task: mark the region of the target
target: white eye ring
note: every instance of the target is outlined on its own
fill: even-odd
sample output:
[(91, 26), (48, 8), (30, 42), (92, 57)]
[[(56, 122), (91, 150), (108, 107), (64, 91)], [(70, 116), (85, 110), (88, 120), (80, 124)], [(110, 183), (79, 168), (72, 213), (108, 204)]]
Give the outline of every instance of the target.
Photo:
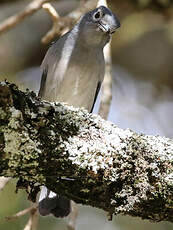
[(101, 11), (99, 10), (93, 15), (93, 19), (96, 21), (100, 20), (100, 17), (101, 19), (103, 15)]

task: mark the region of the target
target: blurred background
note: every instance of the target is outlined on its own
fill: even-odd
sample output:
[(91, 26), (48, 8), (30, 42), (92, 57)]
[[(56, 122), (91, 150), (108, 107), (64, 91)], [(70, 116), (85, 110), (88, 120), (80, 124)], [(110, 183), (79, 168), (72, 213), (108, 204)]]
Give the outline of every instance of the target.
[[(172, 0), (138, 0), (134, 1), (126, 0), (123, 1), (117, 0), (108, 1), (109, 7), (117, 14), (120, 19), (122, 27), (114, 35), (112, 41), (112, 55), (113, 67), (112, 71), (113, 85), (112, 91), (113, 95), (110, 111), (108, 119), (122, 128), (129, 128), (139, 133), (165, 136), (173, 139), (173, 131), (172, 127), (173, 117), (173, 7)], [(42, 9), (32, 16), (27, 18), (21, 23), (7, 32), (0, 35), (0, 80), (8, 79), (8, 81), (17, 83), (20, 88), (24, 90), (28, 88), (37, 92), (39, 88), (41, 73), (39, 67), (49, 45), (45, 45), (41, 44), (41, 39), (51, 27), (52, 23), (49, 17)], [(105, 211), (79, 205), (79, 213), (77, 221), (77, 230), (92, 229), (113, 230), (142, 230), (147, 228), (151, 230), (173, 230), (173, 224), (167, 222), (157, 223), (153, 223), (136, 218), (132, 218), (127, 216), (115, 216), (112, 222), (108, 222)], [(18, 230), (23, 229), (28, 219), (27, 215), (15, 221), (11, 221), (7, 222), (3, 217), (11, 215), (29, 206), (29, 202), (24, 191), (15, 192), (16, 180), (11, 180), (5, 188), (0, 193), (0, 230)], [(28, 4), (28, 0), (18, 1), (0, 0), (0, 22), (24, 8), (24, 6)], [(66, 219), (61, 220), (50, 216), (45, 218), (39, 217), (38, 230), (51, 230), (66, 229)], [(79, 1), (75, 0), (60, 0), (53, 4), (60, 15), (65, 15), (74, 9), (79, 5)]]

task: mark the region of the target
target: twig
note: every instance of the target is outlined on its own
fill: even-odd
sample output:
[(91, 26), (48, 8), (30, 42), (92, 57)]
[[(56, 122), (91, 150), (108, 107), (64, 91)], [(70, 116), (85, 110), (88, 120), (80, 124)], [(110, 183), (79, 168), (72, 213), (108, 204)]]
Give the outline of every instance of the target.
[(31, 215), (25, 227), (24, 226), (24, 230), (32, 230), (32, 217)]
[(30, 217), (27, 223), (24, 228), (24, 230), (36, 230), (37, 228), (38, 219), (38, 215), (37, 208), (32, 208), (34, 209), (31, 209), (30, 213)]
[(111, 51), (110, 49), (111, 45), (109, 44), (105, 47), (104, 51), (105, 61), (105, 75), (102, 87), (101, 101), (98, 114), (104, 119), (106, 120), (108, 117), (109, 112), (112, 98), (112, 78), (111, 74), (112, 70)]
[(68, 222), (67, 229), (70, 230), (75, 230), (76, 222), (78, 214), (78, 209), (77, 204), (73, 201), (71, 201), (71, 210), (72, 208), (70, 215), (68, 217)]
[(57, 12), (53, 6), (49, 3), (46, 3), (42, 5), (42, 8), (46, 10), (52, 18), (52, 19), (55, 23), (59, 18), (59, 16)]
[(51, 4), (46, 4), (46, 8), (44, 3), (44, 5), (42, 6), (48, 13), (52, 19), (53, 23), (51, 30), (42, 38), (42, 43), (46, 44), (50, 42), (55, 37), (62, 34), (70, 29), (82, 15), (97, 6), (97, 0), (87, 0), (85, 4), (81, 6), (81, 5), (75, 10), (69, 13), (67, 16), (63, 17), (59, 17), (58, 13), (56, 11)]
[[(109, 112), (112, 98), (112, 80), (111, 71), (112, 67), (111, 52), (111, 47), (110, 42), (104, 49), (104, 54), (106, 66), (105, 64), (105, 75), (102, 87), (101, 104), (100, 102), (99, 112), (98, 112), (101, 117), (106, 120), (108, 117)], [(103, 5), (107, 7), (107, 1), (105, 0), (99, 0), (98, 2), (98, 6), (101, 5)]]
[(97, 7), (101, 6), (102, 5), (107, 7), (108, 6), (107, 1), (108, 0), (98, 0)]
[(1, 23), (0, 24), (0, 34), (1, 34), (7, 31), (16, 25), (20, 22), (24, 20), (26, 17), (30, 16), (36, 12), (41, 8), (44, 3), (51, 1), (52, 0), (34, 0), (24, 8), (24, 10), (12, 16), (5, 20)]
[[(47, 32), (47, 33), (42, 39), (42, 43), (48, 43), (50, 41), (58, 34), (61, 27), (60, 24), (63, 25), (62, 20), (57, 12), (53, 6), (49, 3), (45, 3), (47, 4), (43, 4), (42, 7), (50, 16), (52, 20), (53, 24), (51, 30)], [(61, 19), (61, 23), (60, 20)]]
[(32, 218), (32, 228), (30, 229), (35, 230), (37, 229), (37, 228), (39, 216), (38, 213), (38, 211), (37, 208), (33, 214), (31, 214)]
[(14, 215), (5, 217), (5, 219), (9, 221), (19, 219), (17, 218), (21, 217), (30, 212), (32, 212), (36, 210), (37, 210), (37, 205), (35, 204), (31, 206), (30, 207), (23, 210), (19, 212)]
[(12, 178), (8, 177), (2, 177), (4, 176), (0, 177), (0, 192), (10, 180)]

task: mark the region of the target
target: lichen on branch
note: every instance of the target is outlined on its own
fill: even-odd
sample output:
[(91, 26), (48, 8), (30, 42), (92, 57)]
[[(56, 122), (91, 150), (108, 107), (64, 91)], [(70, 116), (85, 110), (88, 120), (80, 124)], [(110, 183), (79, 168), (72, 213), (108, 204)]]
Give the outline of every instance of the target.
[(129, 129), (125, 130), (119, 128), (115, 125), (102, 119), (98, 115), (93, 115), (82, 109), (74, 108), (65, 104), (42, 101), (32, 92), (21, 92), (14, 84), (2, 83), (0, 85), (0, 175), (18, 178), (18, 185), (26, 188), (30, 187), (30, 193), (33, 199), (33, 193), (36, 194), (39, 185), (45, 185), (50, 189), (55, 192), (65, 196), (79, 203), (100, 208), (112, 214), (127, 214), (157, 221), (166, 220), (173, 222), (173, 141), (164, 137), (138, 134)]

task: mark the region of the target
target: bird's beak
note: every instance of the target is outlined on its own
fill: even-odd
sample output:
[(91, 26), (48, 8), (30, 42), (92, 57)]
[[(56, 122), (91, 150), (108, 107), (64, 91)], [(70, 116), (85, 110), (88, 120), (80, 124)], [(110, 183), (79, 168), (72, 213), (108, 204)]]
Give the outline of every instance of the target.
[(99, 27), (103, 32), (107, 33), (112, 34), (121, 26), (120, 23), (120, 22), (116, 15), (112, 14), (113, 15), (105, 15), (99, 23)]

